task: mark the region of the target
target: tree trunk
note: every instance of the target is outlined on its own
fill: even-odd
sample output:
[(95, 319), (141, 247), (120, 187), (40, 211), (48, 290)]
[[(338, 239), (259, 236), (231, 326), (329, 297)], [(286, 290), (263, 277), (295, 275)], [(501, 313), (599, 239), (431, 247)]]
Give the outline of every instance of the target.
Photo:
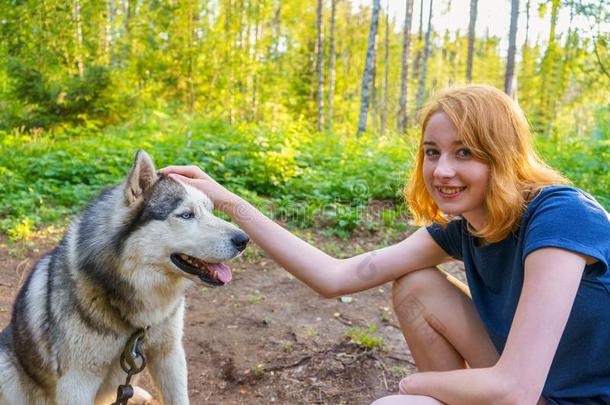
[(373, 75), (375, 58), (375, 40), (377, 32), (379, 11), (380, 5), (380, 0), (373, 0), (373, 4), (372, 15), (369, 34), (365, 65), (362, 80), (361, 100), (359, 120), (357, 134), (358, 138), (362, 133), (366, 131), (367, 123), (368, 109), (372, 79)]
[[(378, 111), (379, 113), (378, 104), (377, 79), (377, 55), (375, 54), (373, 65), (373, 70), (372, 74), (371, 87), (370, 106), (372, 110), (372, 128), (371, 132), (374, 134), (378, 134)], [(377, 43), (375, 48), (378, 49)]]
[(117, 7), (115, 4), (114, 0), (108, 0), (108, 10), (109, 14), (108, 19), (108, 32), (109, 50), (110, 64), (114, 69), (119, 63), (117, 55), (118, 53), (116, 50), (116, 41), (117, 37), (116, 30), (116, 21)]
[(530, 6), (531, 0), (527, 0), (526, 3), (526, 24), (525, 41), (525, 45), (529, 47), (528, 40), (529, 42), (529, 37), (530, 17)]
[(404, 132), (408, 125), (407, 99), (408, 95), (408, 85), (409, 77), (408, 73), (409, 67), (408, 58), (409, 60), (410, 39), (411, 23), (413, 8), (413, 0), (406, 0), (406, 4), (405, 17), (403, 29), (403, 42), (402, 59), (401, 63), (402, 67), (401, 74), (401, 86), (399, 102), (398, 123), (397, 127), (399, 132)]
[(83, 37), (81, 17), (80, 4), (80, 0), (74, 0), (73, 7), (73, 15), (75, 26), (75, 40), (76, 46), (75, 59), (78, 69), (79, 75), (82, 79), (84, 76), (84, 70), (83, 41)]
[(387, 106), (388, 100), (389, 78), (389, 32), (390, 28), (389, 21), (389, 0), (386, 5), (386, 26), (384, 42), (384, 81), (383, 96), (381, 110), (381, 124), (380, 133), (382, 136), (385, 134), (387, 123)]
[(475, 28), (477, 16), (477, 12), (478, 0), (470, 0), (470, 15), (468, 37), (468, 47), (467, 64), (466, 79), (469, 84), (472, 80), (472, 69), (474, 49), (475, 35)]
[(322, 132), (323, 126), (323, 100), (324, 96), (323, 87), (324, 80), (323, 61), (322, 23), (323, 15), (323, 0), (318, 0), (317, 5), (317, 59), (316, 63), (317, 81), (317, 130)]
[(104, 10), (102, 13), (102, 26), (99, 32), (99, 50), (97, 56), (97, 63), (108, 66), (110, 59), (109, 55), (110, 45), (110, 34), (109, 11), (108, 5), (106, 2), (104, 5)]
[(505, 78), (504, 89), (506, 94), (515, 99), (517, 98), (516, 89), (515, 57), (516, 49), (516, 39), (519, 10), (519, 0), (511, 0), (511, 18), (509, 36), (509, 44), (507, 61)]
[(329, 131), (332, 131), (333, 109), (335, 78), (335, 63), (336, 59), (335, 46), (335, 24), (336, 0), (331, 0), (331, 8), (330, 31), (330, 36), (329, 40), (330, 44), (329, 55), (329, 74), (328, 85), (327, 120), (326, 125)]
[(259, 67), (258, 69), (259, 61), (259, 43), (263, 35), (263, 27), (261, 14), (262, 12), (262, 8), (260, 4), (256, 3), (255, 25), (253, 53), (253, 62), (255, 67), (252, 72), (251, 104), (252, 118), (254, 121), (258, 121), (258, 88), (259, 80), (258, 75)]
[(273, 36), (273, 43), (269, 53), (275, 56), (279, 53), (279, 46), (281, 35), (280, 29), (281, 13), (281, 7), (282, 5), (281, 0), (278, 0), (277, 8), (276, 8), (272, 24)]
[(194, 9), (198, 3), (191, 0), (188, 5), (188, 34), (187, 38), (188, 42), (188, 104), (188, 113), (192, 114), (194, 110), (196, 97), (195, 90), (195, 77), (194, 77), (196, 68), (195, 65), (195, 40), (196, 36), (195, 29), (195, 17), (198, 13)]
[(224, 34), (226, 39), (224, 49), (224, 58), (225, 73), (227, 76), (228, 101), (225, 107), (229, 123), (233, 123), (235, 118), (234, 105), (235, 82), (234, 63), (234, 31), (232, 26), (233, 12), (232, 0), (223, 0), (224, 24)]
[(420, 76), (419, 81), (419, 85), (417, 99), (417, 110), (422, 109), (424, 96), (427, 70), (427, 63), (429, 55), (430, 49), (430, 40), (432, 28), (431, 20), (432, 18), (433, 4), (433, 0), (430, 0), (429, 7), (428, 27), (426, 32), (422, 63)]
[(417, 51), (415, 56), (415, 60), (413, 72), (413, 78), (417, 78), (420, 76), (421, 60), (423, 54), (421, 48), (423, 41), (424, 36), (423, 31), (423, 12), (424, 0), (420, 0), (420, 5), (419, 24), (417, 40), (416, 45), (417, 43)]
[(123, 34), (121, 52), (120, 64), (123, 68), (129, 59), (130, 55), (130, 32), (132, 5), (132, 0), (122, 0), (124, 21), (123, 22)]

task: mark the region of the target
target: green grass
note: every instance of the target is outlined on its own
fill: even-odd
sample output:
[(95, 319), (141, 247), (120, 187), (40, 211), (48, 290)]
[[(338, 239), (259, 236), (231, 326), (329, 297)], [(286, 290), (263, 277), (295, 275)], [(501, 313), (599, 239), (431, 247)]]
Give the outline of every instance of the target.
[[(64, 222), (80, 209), (103, 188), (118, 182), (127, 174), (137, 150), (145, 149), (152, 155), (158, 168), (171, 164), (197, 164), (221, 183), (244, 197), (267, 213), (299, 228), (320, 227), (327, 234), (346, 237), (356, 230), (374, 233), (381, 227), (392, 227), (398, 231), (406, 229), (402, 190), (412, 164), (415, 145), (414, 136), (356, 137), (331, 134), (311, 134), (297, 127), (281, 130), (246, 124), (229, 125), (225, 122), (185, 117), (171, 117), (161, 112), (152, 112), (135, 119), (130, 123), (100, 131), (94, 128), (79, 127), (52, 132), (0, 132), (0, 230), (12, 240), (26, 239), (37, 226)], [(608, 209), (610, 205), (610, 143), (602, 138), (558, 142), (547, 139), (539, 139), (538, 146), (546, 160), (580, 187), (593, 195)], [(382, 210), (375, 219), (365, 215), (370, 200), (389, 200), (396, 204)]]

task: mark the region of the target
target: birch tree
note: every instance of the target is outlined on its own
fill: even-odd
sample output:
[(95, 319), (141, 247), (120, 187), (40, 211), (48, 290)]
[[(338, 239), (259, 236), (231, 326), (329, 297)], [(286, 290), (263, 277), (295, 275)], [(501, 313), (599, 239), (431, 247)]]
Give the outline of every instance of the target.
[(519, 0), (511, 0), (511, 15), (509, 35), (509, 44), (506, 69), (504, 88), (505, 93), (511, 97), (516, 99), (516, 87), (515, 64), (516, 42), (517, 27), (519, 11)]
[(75, 57), (78, 70), (81, 80), (84, 76), (84, 69), (83, 40), (83, 34), (81, 16), (80, 4), (80, 0), (74, 0), (73, 7), (73, 15), (75, 26), (75, 36), (76, 52)]
[(419, 78), (420, 75), (421, 61), (423, 54), (422, 49), (424, 40), (424, 36), (423, 25), (424, 24), (423, 15), (424, 0), (420, 0), (419, 11), (419, 22), (417, 39), (416, 44), (417, 49), (414, 60), (413, 78)]
[(399, 104), (399, 110), (397, 120), (397, 127), (399, 132), (403, 132), (406, 130), (408, 123), (407, 100), (408, 95), (409, 65), (410, 36), (413, 7), (413, 0), (406, 0), (405, 7), (405, 18), (403, 28), (403, 36), (402, 59), (401, 64), (402, 68), (401, 73), (401, 82)]
[(380, 131), (381, 135), (385, 134), (387, 122), (387, 107), (388, 99), (389, 77), (389, 33), (390, 29), (389, 18), (389, 0), (386, 4), (386, 22), (384, 42), (384, 73), (383, 92), (383, 96), (381, 110), (381, 127)]
[(323, 100), (324, 96), (323, 87), (324, 82), (323, 59), (322, 25), (323, 13), (323, 0), (318, 0), (317, 5), (317, 57), (316, 61), (317, 83), (317, 130), (322, 132), (323, 126)]
[(475, 28), (477, 16), (477, 12), (478, 0), (470, 0), (470, 17), (469, 21), (468, 42), (467, 68), (466, 73), (466, 80), (469, 84), (472, 80), (472, 69), (474, 48), (475, 36)]
[(429, 57), (430, 49), (430, 40), (432, 28), (432, 22), (433, 0), (430, 0), (429, 7), (428, 25), (425, 37), (425, 41), (423, 54), (423, 58), (421, 66), (421, 72), (419, 80), (419, 84), (417, 98), (417, 110), (421, 109), (423, 105), (424, 94), (425, 90), (425, 86), (427, 71), (427, 62)]
[(330, 30), (329, 45), (328, 90), (327, 113), (327, 118), (326, 122), (328, 130), (332, 131), (333, 109), (335, 79), (335, 63), (336, 59), (335, 44), (335, 26), (336, 0), (331, 0), (331, 7)]
[(380, 0), (373, 0), (372, 13), (369, 34), (365, 65), (362, 78), (361, 98), (359, 120), (357, 134), (358, 138), (362, 133), (366, 131), (367, 124), (368, 110), (372, 80), (373, 76), (375, 59), (375, 42), (378, 25), (378, 20), (380, 5)]

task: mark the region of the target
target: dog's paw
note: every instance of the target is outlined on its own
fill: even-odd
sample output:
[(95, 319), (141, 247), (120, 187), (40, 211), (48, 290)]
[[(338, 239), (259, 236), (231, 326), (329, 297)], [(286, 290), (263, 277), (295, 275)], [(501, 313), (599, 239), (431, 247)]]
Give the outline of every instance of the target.
[(159, 405), (160, 403), (153, 398), (147, 391), (137, 386), (133, 386), (134, 391), (134, 395), (130, 400), (129, 398), (128, 404), (133, 405)]

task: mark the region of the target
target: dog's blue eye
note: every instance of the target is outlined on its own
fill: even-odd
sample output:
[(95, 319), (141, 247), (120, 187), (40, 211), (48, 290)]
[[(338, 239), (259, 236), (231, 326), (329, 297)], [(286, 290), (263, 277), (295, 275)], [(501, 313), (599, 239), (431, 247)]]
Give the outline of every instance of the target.
[(189, 211), (190, 212), (185, 212), (176, 216), (180, 217), (182, 219), (188, 220), (193, 218), (195, 217), (194, 213)]

